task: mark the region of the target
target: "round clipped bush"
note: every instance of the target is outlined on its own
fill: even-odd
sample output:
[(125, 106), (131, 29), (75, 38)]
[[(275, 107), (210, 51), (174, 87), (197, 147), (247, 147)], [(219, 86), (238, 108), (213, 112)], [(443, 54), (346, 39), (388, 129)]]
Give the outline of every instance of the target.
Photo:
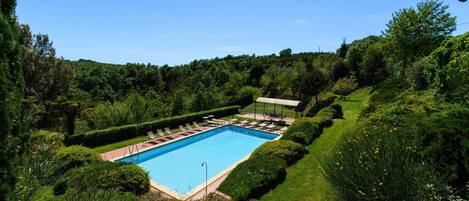
[(109, 187), (113, 187), (121, 191), (126, 192), (131, 192), (136, 195), (140, 195), (144, 194), (148, 192), (150, 188), (150, 181), (148, 175), (144, 170), (137, 166), (133, 164), (124, 164), (118, 168), (111, 171), (107, 174), (107, 178), (105, 184)]
[(228, 176), (219, 187), (218, 190), (232, 197), (233, 200), (247, 200), (250, 198), (258, 198), (273, 188), (284, 180), (286, 175), (286, 165), (284, 160), (280, 158), (272, 156), (258, 156), (260, 157), (251, 158), (238, 165)]
[(264, 144), (257, 148), (253, 153), (251, 157), (252, 158), (265, 155), (274, 156), (284, 159), (287, 164), (292, 164), (303, 157), (305, 153), (305, 149), (304, 148), (301, 144), (288, 140), (277, 140), (275, 141), (271, 141)]
[(317, 124), (313, 123), (307, 119), (298, 119), (291, 125), (288, 128), (284, 133), (284, 136), (295, 133), (300, 132), (308, 136), (310, 142), (311, 142), (320, 135), (321, 131), (320, 127)]
[(302, 132), (296, 132), (294, 133), (290, 133), (283, 135), (282, 140), (290, 140), (297, 143), (304, 145), (308, 145), (312, 142), (312, 138), (311, 137), (307, 135)]
[(343, 113), (342, 106), (339, 104), (334, 104), (330, 106), (330, 107), (333, 112), (333, 118), (343, 118)]
[(100, 156), (96, 152), (89, 148), (81, 146), (70, 146), (59, 150), (59, 151), (56, 156), (57, 163), (58, 163), (57, 167), (56, 172), (58, 175), (62, 174), (71, 169), (102, 160)]
[(91, 164), (68, 171), (57, 180), (54, 186), (54, 195), (62, 195), (70, 190), (81, 192), (85, 192), (89, 189), (99, 189), (110, 190), (114, 189), (123, 192), (130, 192), (136, 195), (141, 195), (150, 191), (150, 181), (147, 173), (137, 166), (132, 164), (116, 163), (105, 161)]

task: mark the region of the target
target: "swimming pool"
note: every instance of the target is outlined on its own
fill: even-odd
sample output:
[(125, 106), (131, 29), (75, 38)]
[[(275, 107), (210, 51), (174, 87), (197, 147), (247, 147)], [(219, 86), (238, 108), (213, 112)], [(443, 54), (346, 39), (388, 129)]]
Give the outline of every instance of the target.
[(201, 164), (205, 161), (208, 165), (208, 179), (216, 176), (246, 157), (254, 151), (257, 147), (266, 142), (275, 139), (279, 135), (231, 125), (227, 125), (198, 134), (153, 149), (120, 159), (118, 162), (128, 162), (136, 164), (148, 172), (151, 180), (159, 185), (166, 187), (182, 196), (187, 194), (205, 183), (205, 167)]

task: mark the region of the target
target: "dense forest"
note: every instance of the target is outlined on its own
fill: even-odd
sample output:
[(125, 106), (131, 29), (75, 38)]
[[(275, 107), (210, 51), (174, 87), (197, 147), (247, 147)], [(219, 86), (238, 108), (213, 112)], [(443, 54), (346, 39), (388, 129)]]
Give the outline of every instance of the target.
[[(15, 17), (15, 0), (1, 0), (0, 5), (0, 138), (0, 181), (0, 200), (32, 200), (37, 190), (55, 183), (72, 165), (58, 165), (54, 154), (63, 149), (63, 139), (69, 136), (112, 127), (145, 122), (233, 105), (248, 106), (258, 96), (301, 100), (303, 105), (297, 110), (302, 110), (309, 103), (317, 104), (320, 93), (331, 92), (344, 98), (358, 88), (372, 88), (368, 106), (360, 114), (359, 125), (344, 132), (350, 133), (349, 143), (338, 144), (337, 152), (327, 156), (323, 163), (325, 177), (342, 200), (468, 200), (469, 170), (469, 32), (456, 36), (452, 35), (456, 28), (456, 18), (447, 11), (448, 7), (439, 1), (424, 1), (415, 7), (397, 11), (381, 35), (371, 36), (350, 42), (344, 40), (336, 52), (314, 52), (294, 53), (289, 47), (271, 55), (244, 55), (195, 60), (187, 64), (175, 66), (136, 63), (110, 64), (83, 59), (72, 61), (58, 57), (52, 41), (47, 34), (33, 34), (28, 24), (19, 24)], [(109, 188), (108, 200), (132, 200), (133, 195), (117, 193), (117, 188)], [(74, 176), (101, 169), (123, 168), (107, 164), (103, 166), (88, 166)], [(78, 188), (60, 199), (71, 200), (84, 194)], [(389, 153), (380, 158), (372, 155), (381, 152)], [(363, 161), (366, 165), (356, 164), (355, 161)], [(391, 169), (382, 171), (383, 166)], [(346, 150), (356, 150), (352, 154)]]

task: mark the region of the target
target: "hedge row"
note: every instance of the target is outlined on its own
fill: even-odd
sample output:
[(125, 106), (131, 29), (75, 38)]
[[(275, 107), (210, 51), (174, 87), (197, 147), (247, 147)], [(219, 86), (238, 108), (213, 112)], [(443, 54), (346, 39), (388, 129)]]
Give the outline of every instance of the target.
[(271, 141), (264, 144), (260, 146), (252, 153), (251, 158), (253, 158), (266, 155), (269, 156), (275, 156), (283, 159), (289, 165), (293, 164), (294, 163), (298, 160), (304, 157), (305, 151), (305, 150), (304, 146), (298, 143), (288, 140), (274, 140), (276, 141)]
[(289, 127), (284, 133), (282, 139), (285, 140), (290, 140), (299, 143), (303, 145), (308, 145), (318, 137), (319, 137), (322, 132), (322, 128), (328, 127), (332, 125), (332, 119), (339, 118), (343, 118), (342, 106), (338, 104), (334, 104), (330, 106), (321, 110), (315, 117), (311, 118), (304, 118), (298, 119), (291, 125)]
[(335, 104), (331, 106), (323, 109), (314, 117), (312, 118), (311, 119), (312, 122), (318, 124), (320, 128), (324, 128), (332, 126), (333, 122), (332, 119), (341, 118), (343, 117), (342, 107), (338, 104)]
[(313, 123), (307, 118), (300, 118), (302, 119), (298, 119), (291, 125), (289, 127), (284, 133), (282, 137), (283, 140), (290, 140), (299, 143), (303, 145), (308, 145), (321, 134), (321, 130), (319, 126), (317, 124)]
[(133, 138), (144, 134), (149, 131), (153, 131), (157, 129), (166, 127), (175, 128), (179, 125), (186, 123), (197, 121), (199, 122), (203, 120), (203, 117), (209, 115), (213, 115), (217, 118), (235, 114), (239, 113), (239, 106), (231, 106), (205, 111), (177, 116), (169, 118), (160, 119), (155, 121), (147, 122), (140, 125), (139, 128), (137, 124), (133, 124), (116, 127), (107, 128), (107, 129), (91, 131), (86, 133), (69, 136), (65, 139), (65, 145), (81, 145), (89, 147), (94, 147), (121, 141)]
[(310, 110), (307, 115), (308, 117), (312, 117), (314, 116), (322, 109), (329, 106), (334, 103), (334, 102), (337, 98), (337, 96), (335, 95), (332, 95), (328, 96), (324, 99), (320, 99)]
[(247, 200), (250, 198), (258, 198), (273, 188), (284, 180), (286, 175), (286, 165), (283, 159), (273, 156), (259, 156), (247, 160), (238, 165), (228, 176), (219, 187), (218, 190), (232, 197), (232, 199), (236, 201), (243, 200)]

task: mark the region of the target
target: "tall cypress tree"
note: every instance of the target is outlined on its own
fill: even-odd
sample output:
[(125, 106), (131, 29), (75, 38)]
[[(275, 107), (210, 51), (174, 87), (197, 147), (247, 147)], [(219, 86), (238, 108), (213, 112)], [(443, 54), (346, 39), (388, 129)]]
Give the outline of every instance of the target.
[(22, 73), (22, 69), (18, 59), (19, 57), (19, 32), (18, 25), (16, 21), (15, 12), (16, 0), (0, 0), (0, 147), (0, 200), (6, 200), (9, 194), (13, 191), (15, 183), (15, 165), (17, 161), (19, 153), (22, 149), (21, 138), (22, 138), (20, 126), (21, 118), (21, 101), (23, 92), (24, 84)]

